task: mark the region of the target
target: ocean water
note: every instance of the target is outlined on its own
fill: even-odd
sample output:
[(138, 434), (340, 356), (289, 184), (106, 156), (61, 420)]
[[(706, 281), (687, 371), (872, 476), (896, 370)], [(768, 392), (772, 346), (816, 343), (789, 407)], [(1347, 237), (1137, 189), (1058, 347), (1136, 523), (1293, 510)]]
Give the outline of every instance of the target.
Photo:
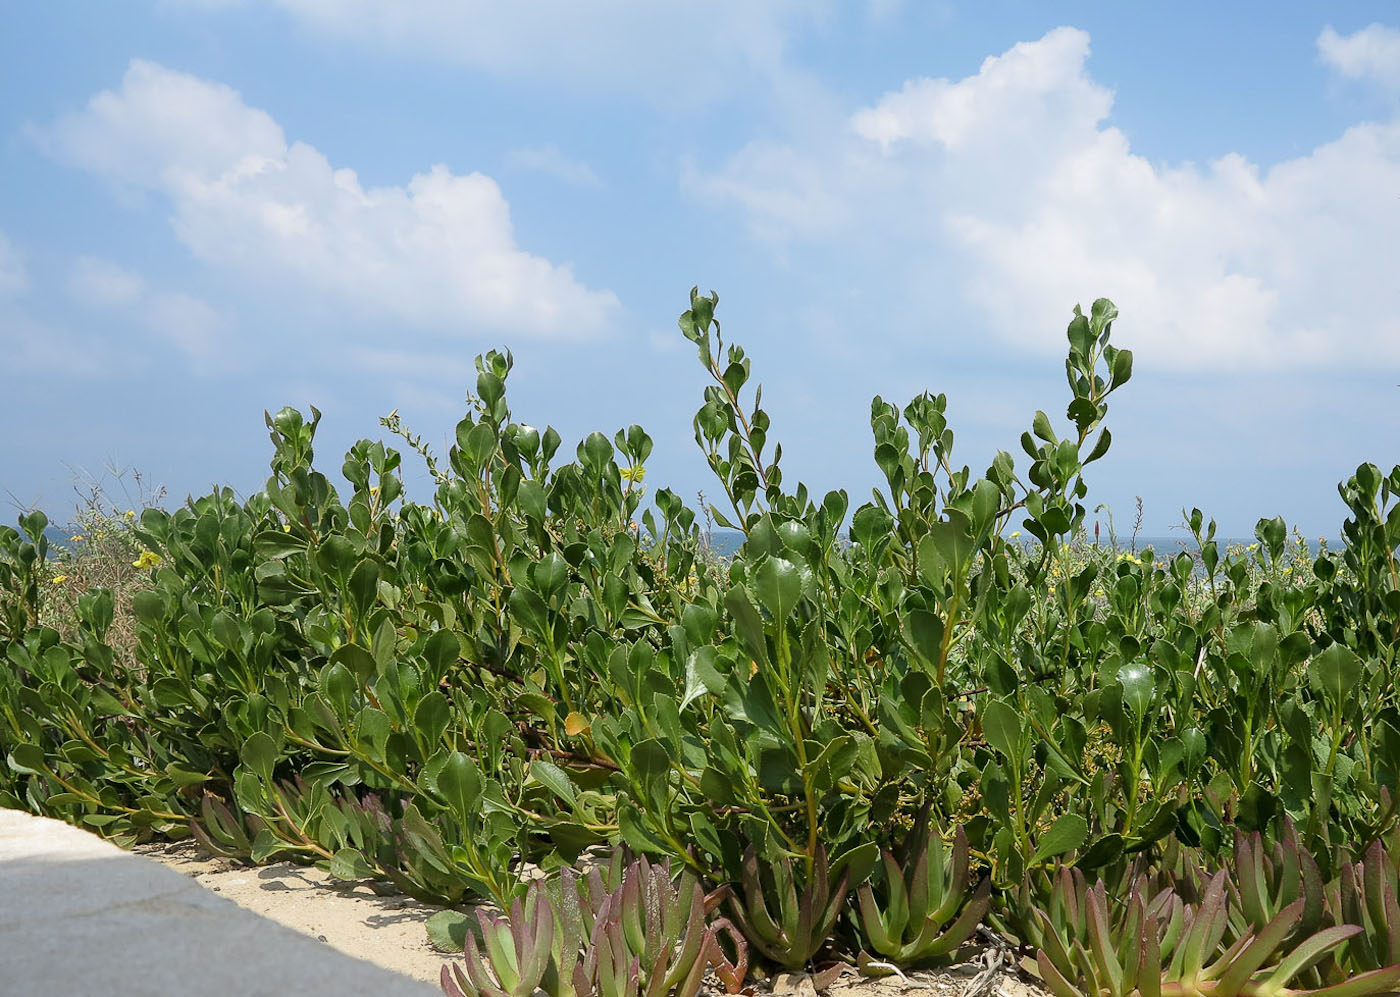
[[(1145, 547), (1151, 547), (1157, 560), (1169, 560), (1184, 551), (1194, 557), (1198, 554), (1195, 540), (1185, 532), (1168, 536), (1138, 536), (1135, 541), (1130, 535), (1118, 537), (1117, 549), (1124, 551), (1134, 551), (1140, 553)], [(737, 553), (745, 540), (742, 531), (717, 528), (710, 533), (710, 544), (718, 555), (728, 557)], [(1257, 542), (1255, 537), (1215, 537), (1222, 558), (1230, 546), (1246, 547)], [(1310, 538), (1306, 540), (1311, 555), (1315, 557), (1320, 549), (1319, 540)], [(1329, 549), (1336, 550), (1344, 545), (1340, 539), (1327, 539)], [(1099, 546), (1110, 547), (1110, 539), (1104, 531), (1100, 536)], [(1036, 542), (1032, 537), (1028, 541), (1023, 531), (1019, 540), (1032, 545)]]
[[(1195, 556), (1197, 551), (1194, 539), (1183, 532), (1167, 536), (1138, 536), (1134, 542), (1130, 535), (1118, 536), (1118, 550), (1141, 552), (1146, 547), (1151, 547), (1158, 560), (1168, 560), (1183, 551)], [(741, 531), (716, 527), (710, 534), (710, 543), (717, 554), (723, 557), (732, 557), (743, 546), (744, 535)], [(68, 548), (73, 527), (50, 525), (45, 532), (52, 550)], [(1247, 546), (1256, 542), (1255, 537), (1217, 537), (1216, 541), (1222, 556), (1228, 546)], [(1318, 540), (1309, 537), (1306, 541), (1312, 556), (1316, 556), (1320, 548)], [(1340, 538), (1328, 538), (1327, 543), (1329, 549), (1338, 550), (1344, 545)], [(1110, 541), (1107, 532), (1102, 532), (1099, 541), (1100, 546), (1109, 547)], [(1032, 545), (1036, 542), (1022, 532), (1019, 541)]]

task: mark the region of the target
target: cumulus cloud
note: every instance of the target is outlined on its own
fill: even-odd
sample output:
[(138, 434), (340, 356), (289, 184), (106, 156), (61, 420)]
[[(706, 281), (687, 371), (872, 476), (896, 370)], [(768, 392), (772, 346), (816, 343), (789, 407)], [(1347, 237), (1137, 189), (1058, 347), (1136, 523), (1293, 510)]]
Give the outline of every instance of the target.
[(0, 232), (0, 298), (20, 295), (29, 288), (29, 277), (22, 257), (18, 250), (12, 245), (4, 234)]
[(311, 297), (341, 314), (390, 319), (446, 333), (467, 331), (581, 338), (602, 333), (619, 306), (613, 293), (586, 288), (570, 270), (517, 247), (507, 203), (494, 179), (478, 173), (459, 175), (439, 164), (398, 186), (364, 188), (353, 169), (333, 167), (323, 154), (306, 143), (290, 141), (269, 113), (247, 106), (234, 89), (139, 60), (130, 65), (119, 90), (100, 93), (84, 109), (35, 133), (38, 141), (55, 159), (90, 171), (119, 186), (154, 192), (170, 199), (173, 226), (179, 238), (200, 260)]
[[(471, 0), (247, 0), (281, 9), (309, 30), (383, 50), (432, 58), (506, 76), (608, 90), (627, 90), (657, 101), (701, 101), (739, 90), (742, 82), (782, 72), (787, 36), (794, 26), (826, 17), (829, 0), (681, 0), (602, 0), (590, 4), (569, 0), (530, 0), (514, 3)], [(200, 9), (229, 5), (235, 0), (166, 0), (166, 6)]]
[(1400, 122), (1361, 123), (1306, 155), (1264, 168), (1228, 151), (1207, 164), (1158, 165), (1134, 153), (1125, 134), (1108, 123), (1114, 95), (1088, 73), (1089, 36), (1073, 28), (1060, 28), (990, 59), (965, 80), (916, 79), (800, 142), (752, 144), (696, 183), (697, 190), (741, 207), (760, 234), (833, 241), (862, 232), (953, 276), (968, 306), (986, 316), (1003, 340), (1048, 352), (1061, 350), (1061, 333), (1046, 334), (1046, 318), (1100, 295), (1113, 297), (1126, 317), (1122, 338), (1158, 364), (1264, 366), (1336, 361), (1400, 363), (1400, 305), (1392, 296), (1393, 233), (1400, 229)]
[(1376, 23), (1347, 35), (1339, 35), (1329, 24), (1321, 33), (1317, 40), (1317, 46), (1322, 60), (1341, 75), (1350, 79), (1367, 80), (1394, 94), (1400, 94), (1400, 30)]

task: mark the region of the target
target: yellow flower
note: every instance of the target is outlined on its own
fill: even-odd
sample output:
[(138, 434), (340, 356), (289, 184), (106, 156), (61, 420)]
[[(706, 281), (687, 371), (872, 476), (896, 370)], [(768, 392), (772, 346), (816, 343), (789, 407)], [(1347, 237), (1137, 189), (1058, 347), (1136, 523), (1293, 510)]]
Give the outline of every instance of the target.
[(1105, 596), (1105, 590), (1101, 588), (1095, 589), (1095, 595), (1101, 598)]
[(375, 485), (371, 485), (369, 489), (370, 494), (373, 496), (378, 494), (380, 490), (379, 486)]
[(136, 514), (134, 510), (128, 509), (124, 514), (124, 518), (129, 520), (135, 518)]
[(622, 479), (630, 482), (639, 483), (645, 478), (645, 467), (641, 465), (633, 467), (628, 467), (622, 468), (620, 472)]
[(282, 528), (283, 532), (291, 532), (291, 527), (289, 523), (283, 523)]
[(1016, 539), (1021, 535), (1020, 531), (1013, 531), (1010, 535), (1010, 539)]
[(140, 569), (151, 568), (161, 563), (162, 559), (160, 555), (148, 550), (143, 550), (136, 560), (132, 562), (133, 567)]
[(60, 585), (67, 581), (68, 577), (67, 575), (56, 575), (51, 579), (51, 583), (55, 585)]
[(81, 534), (77, 534), (70, 537), (70, 542), (75, 543), (82, 543), (86, 540)]

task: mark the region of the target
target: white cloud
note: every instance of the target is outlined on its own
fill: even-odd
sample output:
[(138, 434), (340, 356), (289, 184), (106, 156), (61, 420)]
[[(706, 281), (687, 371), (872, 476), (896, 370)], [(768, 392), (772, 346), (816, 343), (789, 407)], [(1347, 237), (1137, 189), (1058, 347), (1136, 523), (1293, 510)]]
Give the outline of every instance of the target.
[[(742, 82), (782, 72), (787, 36), (794, 25), (824, 20), (831, 5), (829, 0), (625, 0), (529, 0), (513, 3), (483, 0), (258, 0), (262, 5), (278, 7), (310, 30), (390, 52), (429, 57), (505, 76), (609, 90), (630, 90), (658, 102), (703, 100), (740, 90)], [(167, 6), (211, 7), (211, 0), (167, 0)]]
[(1004, 341), (1050, 353), (1062, 349), (1062, 317), (1072, 303), (1112, 296), (1124, 314), (1118, 338), (1161, 365), (1286, 365), (1328, 361), (1400, 364), (1400, 304), (1393, 296), (1393, 238), (1400, 225), (1400, 121), (1360, 124), (1310, 154), (1264, 169), (1231, 152), (1206, 165), (1159, 166), (1134, 153), (1125, 134), (1107, 123), (1114, 96), (1086, 71), (1090, 38), (1079, 30), (1061, 28), (985, 61), (977, 73), (962, 80), (920, 79), (792, 143), (755, 142), (694, 186), (741, 207), (757, 233), (840, 243), (863, 237), (950, 280)]
[(199, 371), (210, 374), (215, 368), (215, 363), (221, 352), (220, 336), (227, 328), (227, 322), (215, 309), (202, 299), (180, 292), (162, 292), (153, 295), (144, 303), (140, 314), (141, 320), (145, 325), (183, 353)]
[(1005, 149), (1009, 119), (1019, 119), (1019, 144), (1040, 148), (1048, 140), (1053, 150), (1063, 149), (1072, 140), (1067, 136), (1057, 140), (1058, 124), (1065, 121), (1097, 123), (1109, 114), (1113, 94), (1095, 84), (1082, 70), (1089, 51), (1089, 35), (1074, 28), (1056, 28), (1037, 42), (1019, 43), (1002, 55), (985, 58), (977, 74), (957, 82), (926, 78), (908, 81), (900, 92), (886, 95), (874, 107), (861, 110), (851, 120), (856, 133), (888, 150), (902, 142), (922, 147), (939, 146), (953, 152), (969, 153)]
[(55, 158), (97, 174), (118, 185), (154, 191), (170, 198), (176, 235), (198, 258), (272, 286), (285, 288), (341, 315), (393, 320), (444, 332), (510, 332), (552, 337), (585, 337), (603, 332), (619, 305), (613, 293), (585, 288), (567, 267), (530, 254), (516, 246), (508, 206), (495, 181), (479, 173), (457, 175), (441, 164), (413, 177), (406, 185), (365, 189), (352, 169), (333, 167), (322, 153), (306, 143), (288, 142), (280, 126), (264, 111), (248, 107), (231, 88), (139, 60), (130, 65), (119, 91), (99, 93), (84, 109), (37, 133), (38, 142)]
[(602, 182), (590, 165), (585, 162), (571, 159), (563, 154), (555, 145), (520, 148), (512, 151), (508, 158), (508, 164), (522, 169), (545, 173), (574, 186), (600, 188)]
[(84, 255), (75, 261), (68, 278), (68, 292), (78, 303), (133, 321), (180, 351), (199, 373), (212, 373), (216, 368), (216, 360), (228, 364), (230, 351), (220, 337), (229, 330), (229, 322), (204, 300), (183, 292), (151, 290), (139, 272), (104, 259)]
[(68, 285), (69, 294), (83, 304), (94, 307), (103, 307), (133, 304), (145, 293), (145, 282), (141, 275), (132, 270), (109, 261), (84, 255), (76, 261), (69, 274)]
[(20, 295), (29, 289), (29, 277), (22, 256), (4, 234), (0, 232), (0, 298)]
[(1400, 30), (1376, 22), (1347, 36), (1339, 35), (1329, 24), (1317, 38), (1317, 47), (1324, 62), (1343, 76), (1351, 79), (1368, 80), (1393, 93), (1400, 94)]
[[(851, 222), (860, 210), (859, 200), (847, 196), (834, 160), (779, 142), (758, 139), (737, 152), (719, 172), (707, 174), (690, 165), (683, 170), (682, 185), (710, 200), (735, 202), (746, 210), (750, 227), (760, 237), (780, 242), (793, 235), (828, 236)], [(848, 155), (851, 176), (864, 174), (870, 164)], [(830, 149), (833, 158), (842, 154)]]

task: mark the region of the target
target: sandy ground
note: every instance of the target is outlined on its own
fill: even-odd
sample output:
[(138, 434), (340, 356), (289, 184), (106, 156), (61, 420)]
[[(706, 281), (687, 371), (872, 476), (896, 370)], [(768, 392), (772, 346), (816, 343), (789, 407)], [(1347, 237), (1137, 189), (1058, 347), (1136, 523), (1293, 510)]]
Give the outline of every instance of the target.
[[(441, 968), (454, 958), (434, 950), (427, 941), (424, 922), (439, 909), (400, 895), (378, 896), (364, 883), (344, 883), (317, 869), (283, 862), (253, 868), (205, 854), (192, 840), (175, 844), (138, 846), (135, 851), (176, 870), (243, 907), (318, 940), (352, 956), (422, 981), (437, 983)], [(830, 982), (829, 997), (900, 997), (905, 994), (933, 997), (1048, 997), (1048, 991), (1011, 970), (992, 971), (987, 963), (973, 962), (946, 970), (912, 973), (906, 978), (863, 979), (851, 969)], [(785, 974), (748, 988), (748, 992), (771, 993), (780, 997), (816, 997), (814, 979), (804, 974)]]
[(134, 851), (174, 869), (245, 908), (327, 944), (347, 954), (419, 980), (437, 983), (441, 967), (451, 962), (453, 957), (435, 951), (428, 943), (424, 922), (439, 909), (401, 895), (377, 896), (365, 884), (340, 881), (315, 868), (282, 862), (259, 867), (245, 866), (205, 854), (194, 841), (171, 844), (138, 846)]

